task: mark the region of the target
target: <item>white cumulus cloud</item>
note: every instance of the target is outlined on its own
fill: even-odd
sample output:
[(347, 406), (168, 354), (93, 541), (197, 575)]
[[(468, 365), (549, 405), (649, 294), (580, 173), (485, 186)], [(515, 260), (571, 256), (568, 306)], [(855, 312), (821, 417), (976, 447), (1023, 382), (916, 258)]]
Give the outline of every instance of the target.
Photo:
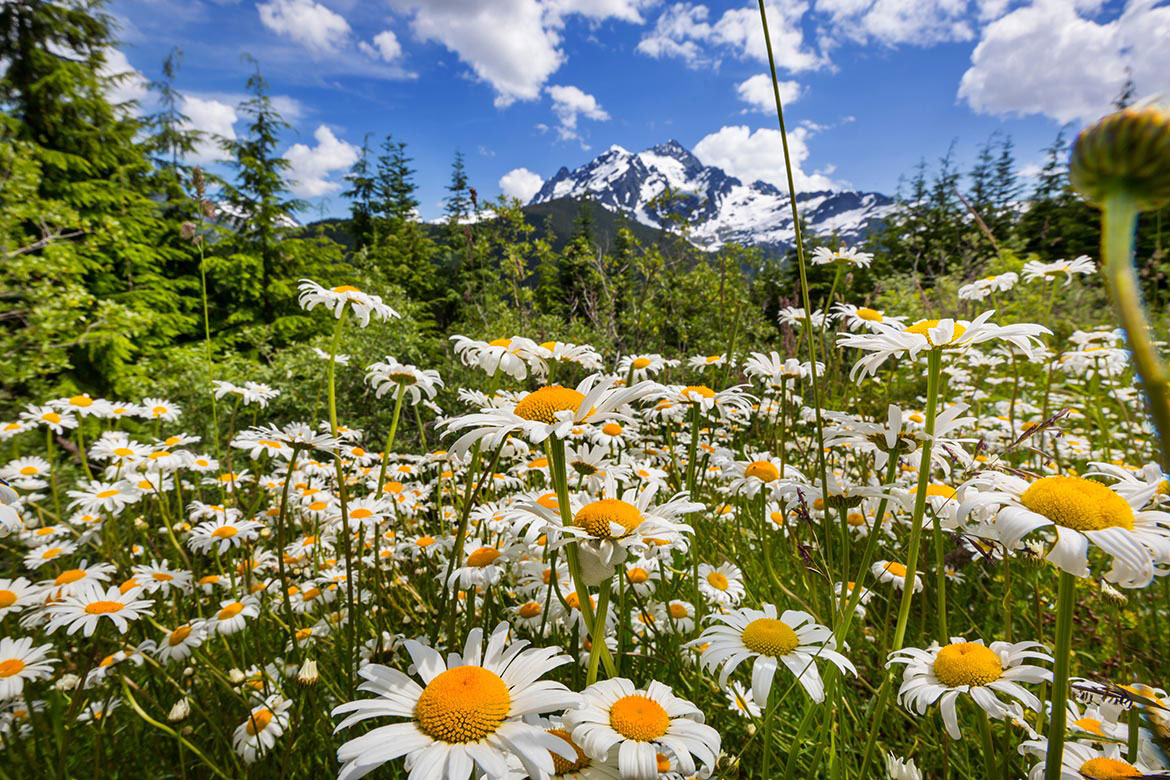
[(584, 92), (576, 86), (564, 86), (552, 85), (545, 90), (553, 101), (552, 109), (559, 121), (558, 134), (561, 140), (580, 139), (577, 130), (579, 117), (583, 116), (598, 121), (606, 121), (610, 119), (609, 114), (603, 109), (594, 96)]
[(546, 82), (566, 60), (560, 33), (570, 15), (581, 16), (594, 23), (610, 19), (638, 23), (642, 21), (640, 9), (653, 4), (653, 0), (389, 0), (391, 7), (409, 16), (411, 30), (418, 40), (437, 42), (456, 54), (479, 79), (491, 85), (496, 94), (496, 107), (505, 107), (518, 100), (525, 101), (538, 99)]
[(320, 54), (338, 52), (349, 38), (351, 29), (345, 18), (323, 5), (311, 0), (271, 0), (257, 6), (262, 24), (277, 34), (285, 36)]
[[(709, 22), (710, 10), (704, 5), (681, 2), (668, 6), (656, 20), (654, 29), (644, 36), (636, 48), (639, 52), (656, 58), (669, 57), (680, 58), (692, 68), (718, 62), (721, 54), (767, 62), (767, 52), (757, 4), (753, 3), (727, 10), (715, 22)], [(804, 18), (811, 8), (807, 0), (781, 0), (765, 4), (770, 35), (777, 67), (793, 73), (823, 67), (828, 62), (804, 37)]]
[(191, 95), (185, 95), (180, 110), (188, 119), (183, 124), (184, 129), (200, 130), (205, 135), (197, 146), (190, 161), (204, 164), (226, 159), (229, 155), (220, 147), (219, 138), (235, 140), (236, 135), (234, 126), (238, 119), (235, 109), (230, 104), (211, 98), (203, 98)]
[[(776, 109), (771, 77), (767, 74), (758, 74), (737, 85), (737, 93), (740, 99), (748, 104), (754, 110), (774, 114)], [(799, 99), (803, 92), (803, 88), (798, 82), (790, 80), (783, 80), (778, 83), (782, 102), (785, 107)]]
[(390, 30), (385, 30), (374, 37), (371, 44), (362, 40), (359, 44), (359, 49), (371, 57), (389, 62), (393, 62), (401, 56), (402, 48), (394, 32)]
[(971, 57), (971, 66), (961, 78), (958, 94), (975, 112), (1018, 115), (1043, 114), (1062, 122), (1094, 118), (1109, 111), (1130, 73), (1139, 95), (1164, 94), (1170, 89), (1170, 53), (1164, 43), (1170, 39), (1170, 7), (1156, 5), (1156, 0), (1131, 0), (1117, 18), (1101, 20), (1094, 0), (1076, 3), (1065, 0), (1037, 0), (986, 25)]
[[(782, 141), (778, 130), (764, 128), (753, 131), (747, 126), (723, 126), (718, 132), (707, 135), (696, 144), (693, 151), (704, 164), (718, 167), (746, 183), (760, 180), (773, 185), (784, 192), (788, 190)], [(835, 184), (826, 174), (819, 172), (805, 173), (801, 167), (810, 154), (807, 142), (811, 132), (799, 126), (788, 134), (789, 147), (792, 158), (794, 181), (798, 191), (818, 191), (832, 188)]]
[(924, 46), (949, 41), (964, 41), (973, 39), (975, 35), (972, 10), (980, 18), (985, 19), (997, 17), (1007, 7), (1009, 0), (981, 0), (973, 4), (967, 0), (817, 0), (817, 11), (828, 15), (835, 34), (863, 43), (873, 40), (886, 45), (910, 44)]
[(341, 184), (330, 179), (335, 172), (348, 169), (359, 157), (359, 148), (338, 138), (326, 125), (319, 125), (314, 134), (316, 146), (311, 147), (305, 144), (297, 143), (290, 147), (284, 156), (290, 163), (289, 177), (296, 182), (290, 187), (293, 193), (302, 197), (317, 197), (340, 189)]
[(517, 198), (524, 202), (528, 202), (539, 190), (543, 184), (543, 180), (541, 176), (523, 167), (512, 170), (505, 174), (498, 182), (501, 191), (504, 195)]
[(132, 65), (124, 53), (118, 49), (108, 48), (105, 52), (105, 61), (99, 73), (102, 77), (116, 79), (106, 87), (106, 98), (115, 105), (134, 101), (141, 103), (149, 96), (149, 83), (145, 76)]

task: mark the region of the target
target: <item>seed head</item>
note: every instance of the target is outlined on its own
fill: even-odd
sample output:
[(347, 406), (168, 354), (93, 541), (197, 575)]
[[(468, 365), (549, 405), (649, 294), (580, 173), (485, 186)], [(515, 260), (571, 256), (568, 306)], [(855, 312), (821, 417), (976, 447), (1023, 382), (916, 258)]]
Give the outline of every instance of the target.
[(1079, 134), (1071, 154), (1069, 175), (1072, 186), (1094, 204), (1102, 205), (1108, 196), (1120, 190), (1136, 199), (1140, 211), (1156, 210), (1170, 203), (1170, 111), (1163, 107), (1149, 106), (1129, 108), (1105, 117)]

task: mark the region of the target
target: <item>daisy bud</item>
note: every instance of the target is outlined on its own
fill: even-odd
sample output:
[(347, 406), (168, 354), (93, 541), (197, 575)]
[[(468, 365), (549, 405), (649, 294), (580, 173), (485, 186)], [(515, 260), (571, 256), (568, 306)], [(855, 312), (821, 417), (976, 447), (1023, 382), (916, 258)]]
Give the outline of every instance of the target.
[(168, 721), (173, 722), (178, 722), (187, 718), (190, 713), (190, 705), (187, 697), (183, 697), (173, 705), (168, 714)]
[(307, 686), (312, 686), (316, 684), (319, 678), (319, 674), (317, 664), (315, 660), (310, 658), (304, 661), (297, 674), (297, 679), (300, 684)]
[(234, 684), (240, 684), (247, 678), (239, 668), (234, 668), (229, 671), (228, 678)]
[(189, 666), (184, 668), (182, 673), (184, 677), (190, 677), (194, 675), (195, 671), (192, 667)]
[(1113, 192), (1124, 191), (1134, 199), (1140, 211), (1156, 210), (1170, 203), (1170, 112), (1160, 107), (1146, 106), (1139, 108), (1129, 108), (1105, 117), (1080, 133), (1072, 150), (1069, 175), (1072, 186), (1094, 204), (1101, 205)]
[(54, 684), (55, 689), (59, 691), (70, 691), (76, 689), (80, 680), (78, 675), (69, 673), (61, 676)]

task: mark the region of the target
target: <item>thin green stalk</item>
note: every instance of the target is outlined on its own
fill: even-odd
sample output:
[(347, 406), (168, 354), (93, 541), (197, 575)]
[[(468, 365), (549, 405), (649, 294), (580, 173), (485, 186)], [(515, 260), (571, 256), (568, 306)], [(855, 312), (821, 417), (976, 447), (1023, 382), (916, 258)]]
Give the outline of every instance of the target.
[(394, 442), (399, 421), (406, 385), (399, 384), (391, 424), (382, 456), (382, 461), (375, 495), (381, 499), (390, 452)]
[(1076, 576), (1061, 570), (1058, 591), (1058, 606), (1054, 655), (1055, 660), (1052, 691), (1050, 699), (1051, 707), (1048, 735), (1048, 744), (1044, 780), (1060, 780), (1066, 728), (1068, 683), (1070, 667), (1070, 651), (1075, 602)]
[[(601, 647), (605, 646), (606, 634), (606, 627), (605, 623), (609, 604), (612, 580), (607, 578), (599, 586), (598, 601), (590, 634), (591, 644), (586, 685), (591, 685), (597, 681), (598, 667), (601, 656)], [(622, 571), (619, 576), (624, 576), (624, 566)]]
[(1102, 269), (1107, 281), (1107, 287), (1115, 312), (1123, 327), (1134, 364), (1148, 399), (1149, 411), (1161, 445), (1163, 469), (1170, 470), (1170, 375), (1152, 340), (1150, 327), (1141, 297), (1141, 288), (1133, 261), (1135, 232), (1139, 210), (1135, 198), (1120, 186), (1104, 200), (1102, 211)]

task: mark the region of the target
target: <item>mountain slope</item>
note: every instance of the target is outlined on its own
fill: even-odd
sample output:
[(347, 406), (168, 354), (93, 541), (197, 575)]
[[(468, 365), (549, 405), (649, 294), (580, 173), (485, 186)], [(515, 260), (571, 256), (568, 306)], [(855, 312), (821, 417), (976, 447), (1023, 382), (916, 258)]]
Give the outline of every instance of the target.
[[(795, 236), (788, 195), (767, 182), (757, 181), (747, 184), (714, 166), (706, 166), (679, 142), (673, 140), (634, 154), (617, 145), (573, 171), (563, 166), (530, 201), (530, 206), (564, 198), (591, 199), (613, 212), (621, 212), (646, 225), (661, 228), (671, 213), (687, 217), (692, 225), (690, 239), (699, 246), (713, 251), (729, 241), (779, 252), (791, 247)], [(797, 200), (806, 229), (814, 235), (836, 235), (847, 241), (855, 241), (873, 230), (894, 207), (893, 199), (880, 193), (830, 190), (798, 193)], [(661, 197), (668, 188), (680, 196), (671, 203), (663, 203)]]

